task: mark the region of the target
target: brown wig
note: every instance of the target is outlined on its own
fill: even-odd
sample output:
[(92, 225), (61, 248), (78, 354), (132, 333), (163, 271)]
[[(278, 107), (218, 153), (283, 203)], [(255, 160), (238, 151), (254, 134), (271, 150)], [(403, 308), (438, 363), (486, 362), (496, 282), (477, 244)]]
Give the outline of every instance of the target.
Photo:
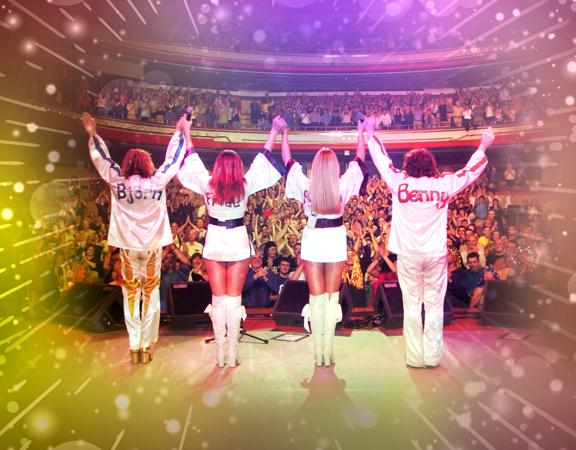
[(435, 158), (431, 152), (425, 148), (417, 148), (419, 149), (414, 149), (405, 154), (404, 158), (403, 169), (409, 176), (414, 178), (427, 177), (432, 177), (430, 178), (438, 177), (439, 175)]
[(127, 178), (134, 175), (137, 175), (143, 178), (148, 178), (152, 176), (155, 171), (155, 167), (152, 160), (149, 152), (136, 148), (128, 151), (128, 152), (124, 157), (122, 162), (121, 175)]
[(213, 192), (215, 203), (224, 205), (229, 204), (236, 203), (242, 200), (245, 194), (245, 187), (246, 181), (244, 177), (244, 167), (240, 156), (235, 152), (231, 150), (223, 150), (217, 157), (215, 161), (212, 176), (209, 182), (209, 186)]

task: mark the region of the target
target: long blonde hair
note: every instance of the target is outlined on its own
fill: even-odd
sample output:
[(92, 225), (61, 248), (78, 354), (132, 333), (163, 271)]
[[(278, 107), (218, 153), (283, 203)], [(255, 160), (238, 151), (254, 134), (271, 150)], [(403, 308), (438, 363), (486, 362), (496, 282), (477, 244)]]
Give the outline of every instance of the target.
[(339, 174), (340, 170), (338, 160), (333, 150), (324, 146), (317, 152), (313, 161), (312, 166), (309, 189), (311, 200), (311, 205), (312, 211), (318, 214), (341, 214), (341, 199), (339, 189)]

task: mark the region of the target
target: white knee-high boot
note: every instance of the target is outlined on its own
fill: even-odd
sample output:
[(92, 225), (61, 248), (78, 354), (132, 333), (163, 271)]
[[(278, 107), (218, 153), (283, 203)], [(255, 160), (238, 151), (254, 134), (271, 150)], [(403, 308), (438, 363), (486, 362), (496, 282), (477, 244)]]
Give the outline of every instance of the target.
[(208, 305), (204, 312), (209, 314), (212, 321), (215, 342), (217, 346), (217, 363), (218, 367), (224, 367), (225, 361), (225, 352), (226, 330), (226, 304), (227, 296), (217, 296), (213, 295), (211, 305)]
[(241, 320), (246, 319), (246, 314), (244, 306), (241, 305), (241, 296), (231, 297), (233, 296), (227, 296), (226, 303), (226, 321), (227, 331), (228, 353), (227, 363), (229, 367), (234, 367), (239, 363), (238, 352), (238, 347), (241, 324)]
[(319, 295), (310, 295), (308, 304), (303, 308), (302, 315), (304, 318), (304, 325), (306, 330), (310, 332), (308, 325), (309, 321), (312, 329), (311, 332), (314, 342), (314, 348), (315, 364), (320, 367), (323, 363), (324, 343), (323, 339), (324, 335), (324, 326), (325, 304), (329, 298), (327, 292)]
[(339, 301), (339, 292), (327, 293), (327, 300), (325, 304), (324, 327), (324, 365), (329, 366), (335, 363), (334, 348), (334, 339), (336, 324), (342, 320), (342, 310)]

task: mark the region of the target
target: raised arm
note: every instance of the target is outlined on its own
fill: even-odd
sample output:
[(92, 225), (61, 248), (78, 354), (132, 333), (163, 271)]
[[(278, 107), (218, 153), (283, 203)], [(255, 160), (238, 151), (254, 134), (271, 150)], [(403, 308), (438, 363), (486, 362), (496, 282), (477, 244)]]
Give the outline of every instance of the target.
[(177, 124), (182, 130), (186, 145), (186, 150), (183, 162), (177, 173), (177, 177), (182, 185), (187, 189), (201, 195), (205, 194), (210, 176), (208, 171), (196, 151), (190, 135), (190, 121), (185, 120), (185, 115), (183, 121), (182, 117)]
[(362, 160), (363, 161), (365, 161), (365, 152), (364, 129), (364, 122), (362, 121), (358, 121), (357, 127), (358, 133), (358, 139), (356, 153), (356, 157)]
[(264, 149), (257, 154), (245, 175), (246, 185), (246, 193), (250, 195), (260, 190), (268, 188), (277, 182), (285, 172), (284, 166), (276, 161), (271, 155), (271, 151), (273, 147), (276, 136), (285, 125), (284, 120), (278, 116), (273, 121), (267, 142), (265, 144)]
[(488, 161), (485, 152), (488, 147), (493, 143), (495, 136), (491, 127), (490, 127), (484, 131), (479, 147), (473, 154), (464, 168), (454, 173), (443, 175), (448, 180), (450, 192), (451, 195), (455, 195), (463, 190), (475, 181), (482, 173), (487, 165)]
[(285, 165), (289, 164), (288, 163), (292, 158), (290, 147), (288, 139), (288, 130), (287, 126), (282, 129), (282, 144), (281, 149), (282, 159)]
[(364, 128), (366, 132), (366, 138), (369, 151), (373, 161), (382, 177), (391, 190), (395, 190), (399, 180), (402, 176), (400, 171), (394, 168), (392, 161), (386, 151), (384, 146), (375, 133), (376, 127), (376, 118), (372, 116), (366, 118), (364, 124)]
[(99, 174), (108, 184), (112, 183), (113, 179), (121, 177), (121, 170), (119, 166), (111, 157), (108, 149), (103, 139), (97, 135), (96, 122), (94, 118), (88, 113), (83, 113), (81, 119), (85, 130), (89, 137), (88, 146), (89, 144), (89, 154), (94, 165)]
[(266, 143), (264, 144), (264, 148), (271, 152), (275, 143), (276, 137), (277, 135), (285, 124), (284, 120), (278, 115), (273, 121)]
[(186, 150), (193, 147), (192, 141), (190, 137), (190, 131), (191, 121), (186, 121), (186, 115), (183, 115), (177, 123), (175, 132), (168, 145), (164, 162), (156, 172), (154, 176), (156, 178), (160, 178), (166, 184), (176, 175), (186, 154)]

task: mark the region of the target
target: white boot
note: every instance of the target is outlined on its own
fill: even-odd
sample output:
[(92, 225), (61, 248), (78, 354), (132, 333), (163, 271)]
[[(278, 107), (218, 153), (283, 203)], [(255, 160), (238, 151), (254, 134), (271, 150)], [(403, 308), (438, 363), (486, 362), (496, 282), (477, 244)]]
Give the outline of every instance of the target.
[(324, 347), (323, 337), (324, 335), (324, 316), (325, 306), (328, 296), (326, 293), (318, 295), (310, 295), (309, 300), (309, 304), (305, 306), (302, 312), (302, 316), (304, 317), (304, 325), (306, 330), (310, 332), (308, 325), (309, 320), (312, 329), (311, 332), (314, 342), (314, 354), (316, 366), (322, 366), (323, 361)]
[(221, 369), (225, 364), (225, 349), (224, 347), (226, 339), (226, 307), (225, 300), (228, 298), (225, 296), (212, 296), (212, 304), (207, 307), (204, 312), (209, 314), (212, 321), (214, 337), (215, 342), (217, 346), (217, 364)]
[(241, 323), (241, 320), (246, 318), (246, 314), (244, 306), (241, 305), (241, 296), (234, 297), (230, 296), (227, 296), (226, 303), (226, 321), (227, 331), (228, 353), (227, 363), (229, 367), (234, 367), (239, 364), (238, 351), (238, 347)]
[(323, 344), (324, 348), (324, 365), (329, 366), (335, 364), (334, 347), (334, 339), (336, 324), (342, 320), (342, 311), (341, 306), (339, 303), (339, 292), (334, 292), (332, 293), (324, 294), (328, 297), (325, 303), (324, 324), (324, 336), (323, 334), (324, 342)]

